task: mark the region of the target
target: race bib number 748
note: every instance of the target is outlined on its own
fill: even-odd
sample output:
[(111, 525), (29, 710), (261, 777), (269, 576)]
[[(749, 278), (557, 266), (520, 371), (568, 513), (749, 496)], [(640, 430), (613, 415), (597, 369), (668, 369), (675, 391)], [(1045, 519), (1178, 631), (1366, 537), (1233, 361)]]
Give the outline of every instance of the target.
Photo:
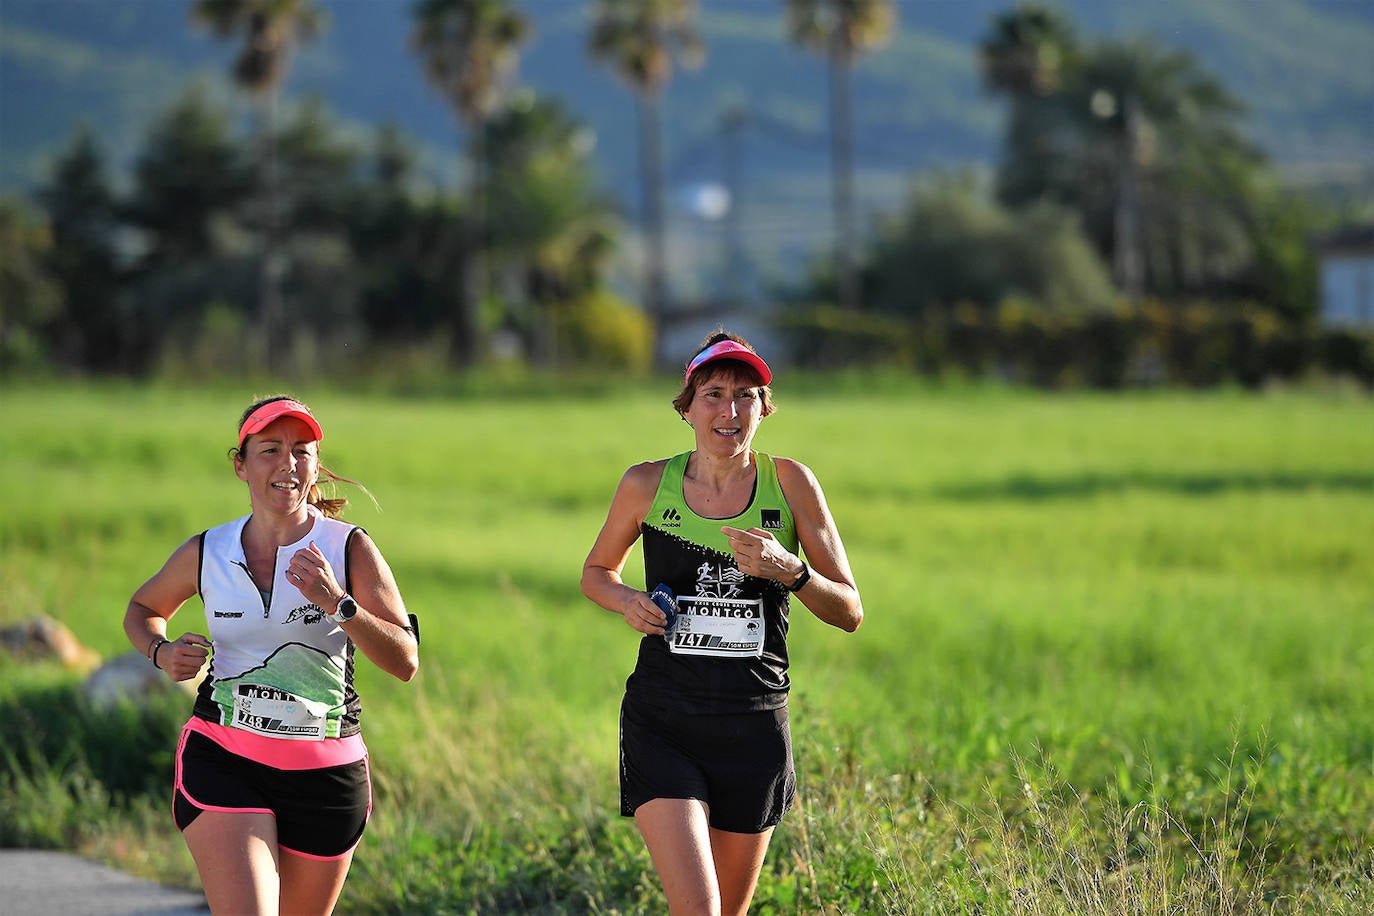
[(300, 740), (318, 740), (325, 737), (328, 708), (325, 704), (312, 702), (271, 686), (246, 683), (235, 685), (233, 704), (232, 726), (272, 737)]

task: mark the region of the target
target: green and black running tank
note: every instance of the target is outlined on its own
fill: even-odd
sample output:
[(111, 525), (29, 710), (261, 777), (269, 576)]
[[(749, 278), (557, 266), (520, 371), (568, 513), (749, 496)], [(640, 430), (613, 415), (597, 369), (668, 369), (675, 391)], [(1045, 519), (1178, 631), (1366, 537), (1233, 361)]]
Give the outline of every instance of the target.
[(789, 688), (787, 640), (790, 592), (778, 581), (746, 575), (739, 571), (721, 526), (767, 529), (787, 549), (796, 554), (798, 543), (794, 519), (779, 485), (774, 460), (764, 453), (752, 452), (757, 478), (748, 508), (736, 516), (716, 519), (699, 516), (689, 508), (683, 494), (683, 479), (690, 452), (669, 459), (653, 502), (641, 528), (647, 591), (665, 583), (677, 598), (680, 617), (667, 637), (647, 634), (641, 641), (636, 667), (626, 683), (627, 694), (669, 711), (719, 714), (775, 709), (785, 705)]

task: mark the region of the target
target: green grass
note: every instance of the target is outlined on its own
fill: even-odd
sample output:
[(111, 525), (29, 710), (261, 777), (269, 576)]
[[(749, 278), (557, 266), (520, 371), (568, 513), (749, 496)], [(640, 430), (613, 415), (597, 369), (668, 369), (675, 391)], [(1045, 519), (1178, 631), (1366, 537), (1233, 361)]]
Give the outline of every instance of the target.
[[(792, 712), (801, 795), (777, 833), (756, 898), (760, 912), (1363, 913), (1374, 907), (1374, 638), (1374, 402), (1342, 392), (1042, 394), (995, 388), (946, 389), (852, 375), (783, 385), (755, 446), (806, 461), (823, 483), (863, 593), (867, 621), (852, 637), (818, 623), (794, 603)], [(579, 569), (625, 467), (690, 447), (690, 433), (670, 409), (671, 388), (634, 382), (561, 396), (443, 399), (301, 391), (324, 421), (326, 465), (367, 485), (383, 508), (350, 488), (351, 514), (381, 545), (425, 631), (421, 675), (406, 686), (359, 665), (379, 802), (340, 906), (346, 912), (659, 912), (662, 898), (632, 822), (615, 816), (616, 708), (636, 650), (632, 632), (579, 595)], [(184, 538), (248, 508), (226, 456), (247, 391), (75, 387), (21, 389), (5, 394), (0, 439), (0, 624), (49, 613), (106, 656), (127, 650), (120, 624), (127, 597)], [(11, 754), (0, 772), (0, 827), (9, 841), (69, 845), (149, 874), (195, 886), (194, 873), (157, 796), (111, 789), (98, 764)], [(52, 705), (53, 676), (0, 662), (5, 702)], [(37, 809), (70, 829), (43, 832), (16, 812)], [(172, 632), (204, 627), (195, 602), (173, 619)]]

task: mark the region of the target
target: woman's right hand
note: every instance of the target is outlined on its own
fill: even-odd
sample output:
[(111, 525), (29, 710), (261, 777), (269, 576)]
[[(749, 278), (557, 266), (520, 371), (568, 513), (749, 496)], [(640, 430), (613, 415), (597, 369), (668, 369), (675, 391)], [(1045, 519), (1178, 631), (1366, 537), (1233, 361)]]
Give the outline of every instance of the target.
[(185, 633), (163, 644), (156, 651), (156, 661), (159, 666), (172, 680), (180, 682), (194, 678), (200, 671), (209, 655), (211, 644), (209, 638), (195, 633)]
[(655, 605), (648, 592), (634, 590), (630, 593), (626, 601), (622, 612), (627, 624), (639, 632), (651, 635), (664, 635), (667, 622), (667, 618), (663, 611)]

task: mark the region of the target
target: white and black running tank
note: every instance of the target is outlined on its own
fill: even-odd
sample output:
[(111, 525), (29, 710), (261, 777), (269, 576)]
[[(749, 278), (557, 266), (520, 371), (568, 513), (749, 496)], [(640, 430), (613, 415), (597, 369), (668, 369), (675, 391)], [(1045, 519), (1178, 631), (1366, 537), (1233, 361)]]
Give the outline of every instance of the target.
[(211, 529), (202, 534), (198, 589), (203, 600), (213, 652), (210, 670), (199, 691), (194, 714), (209, 721), (271, 737), (305, 740), (345, 737), (359, 733), (361, 704), (354, 687), (354, 645), (341, 628), (324, 617), (324, 610), (303, 596), (283, 575), (294, 553), (314, 542), (327, 558), (344, 588), (349, 589), (348, 543), (360, 528), (343, 521), (327, 518), (311, 505), (312, 529), (296, 543), (277, 548), (271, 592), (261, 594), (249, 573), (241, 537), (248, 516)]

